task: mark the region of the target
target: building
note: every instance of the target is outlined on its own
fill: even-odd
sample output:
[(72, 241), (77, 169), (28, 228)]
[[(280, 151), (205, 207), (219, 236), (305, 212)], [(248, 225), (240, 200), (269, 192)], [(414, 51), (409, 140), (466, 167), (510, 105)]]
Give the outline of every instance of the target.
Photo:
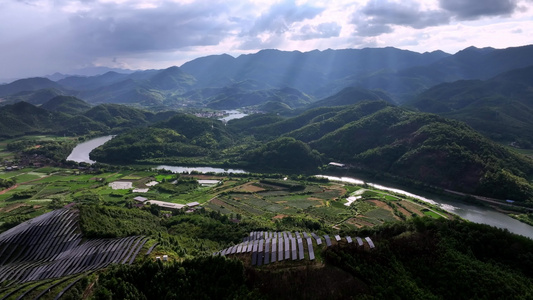
[(174, 209), (181, 209), (185, 207), (185, 205), (167, 202), (155, 200), (149, 200), (145, 202), (152, 205), (156, 205), (163, 208)]
[(192, 203), (187, 203), (186, 206), (190, 208), (192, 208), (200, 205), (200, 203), (196, 202), (190, 202)]
[(330, 166), (332, 166), (342, 168), (346, 167), (346, 165), (341, 163), (331, 162), (327, 165)]
[(143, 203), (149, 199), (146, 198), (141, 196), (137, 196), (137, 197), (132, 198), (136, 201)]
[(133, 182), (121, 181), (116, 181), (108, 184), (113, 189), (131, 189), (133, 188), (132, 183)]
[(200, 186), (207, 187), (213, 187), (219, 184), (221, 182), (218, 180), (197, 180)]

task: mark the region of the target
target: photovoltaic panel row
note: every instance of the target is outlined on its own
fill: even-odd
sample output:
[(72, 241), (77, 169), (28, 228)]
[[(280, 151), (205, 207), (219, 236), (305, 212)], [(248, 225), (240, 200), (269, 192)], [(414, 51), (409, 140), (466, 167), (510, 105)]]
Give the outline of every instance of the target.
[(327, 247), (333, 246), (332, 245), (331, 240), (329, 236), (330, 235), (324, 235), (324, 236), (326, 243)]
[(317, 245), (321, 245), (322, 243), (321, 238), (317, 235), (315, 233), (311, 233), (312, 237), (316, 240)]
[(371, 249), (374, 248), (375, 248), (373, 241), (369, 238), (371, 237), (366, 237), (365, 239), (369, 245)]
[(309, 237), (306, 239), (307, 241), (309, 256), (310, 261), (315, 259), (314, 251), (311, 238)]

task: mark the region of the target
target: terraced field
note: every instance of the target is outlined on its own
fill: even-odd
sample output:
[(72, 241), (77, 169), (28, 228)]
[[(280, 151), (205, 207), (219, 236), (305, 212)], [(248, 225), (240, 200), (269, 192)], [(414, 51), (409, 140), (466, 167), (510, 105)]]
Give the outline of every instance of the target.
[[(308, 217), (322, 220), (338, 229), (341, 225), (353, 229), (369, 226), (373, 226), (389, 222), (410, 218), (414, 215), (427, 215), (436, 218), (452, 216), (446, 213), (438, 213), (428, 208), (426, 204), (419, 204), (410, 199), (378, 190), (372, 190), (332, 183), (306, 183), (305, 188), (298, 190), (291, 190), (282, 180), (278, 186), (273, 180), (266, 184), (259, 181), (250, 181), (224, 190), (224, 192), (211, 199), (204, 207), (226, 214), (235, 213), (246, 215), (260, 216), (274, 220), (281, 215)], [(347, 206), (346, 195), (356, 195), (364, 197)], [(424, 208), (428, 212), (422, 212)]]

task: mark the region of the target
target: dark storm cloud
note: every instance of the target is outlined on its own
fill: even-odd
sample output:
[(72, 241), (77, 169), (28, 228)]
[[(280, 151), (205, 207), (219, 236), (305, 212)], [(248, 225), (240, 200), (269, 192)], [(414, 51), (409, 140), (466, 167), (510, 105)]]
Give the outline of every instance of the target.
[(440, 7), (454, 15), (457, 19), (464, 20), (472, 20), (487, 16), (507, 16), (513, 13), (518, 7), (516, 0), (485, 0), (481, 1), (461, 0), (439, 0)]
[(330, 22), (328, 23), (323, 23), (316, 25), (305, 25), (301, 28), (299, 33), (292, 37), (293, 40), (308, 40), (312, 39), (325, 38), (338, 37), (342, 28), (343, 27), (335, 22)]
[(77, 45), (78, 51), (83, 51), (96, 55), (111, 55), (115, 54), (170, 50), (193, 46), (216, 45), (227, 35), (232, 26), (232, 22), (223, 14), (229, 9), (223, 4), (201, 2), (187, 5), (183, 5), (171, 3), (164, 3), (156, 8), (142, 9), (129, 8), (125, 9), (117, 5), (106, 5), (89, 13), (77, 15), (70, 18), (70, 35), (73, 45)]
[(253, 36), (265, 32), (281, 34), (289, 30), (292, 23), (302, 21), (308, 19), (312, 19), (325, 10), (326, 9), (307, 4), (297, 5), (294, 0), (287, 0), (271, 6), (267, 12), (262, 14), (253, 24), (250, 30), (249, 30), (243, 34)]
[(443, 11), (429, 10), (422, 10), (418, 3), (410, 1), (405, 1), (401, 3), (391, 2), (387, 0), (371, 0), (360, 10), (353, 15), (352, 23), (356, 25), (357, 29), (357, 35), (366, 36), (376, 36), (385, 33), (389, 33), (393, 31), (391, 25), (395, 25), (406, 26), (418, 29), (446, 24), (450, 21), (450, 17), (448, 13)]

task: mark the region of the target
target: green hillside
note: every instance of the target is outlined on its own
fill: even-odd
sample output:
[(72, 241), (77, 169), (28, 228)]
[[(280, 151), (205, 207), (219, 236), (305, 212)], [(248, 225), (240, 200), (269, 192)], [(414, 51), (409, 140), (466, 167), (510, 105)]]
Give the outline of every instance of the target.
[(82, 113), (90, 109), (91, 107), (89, 104), (75, 97), (69, 96), (57, 96), (40, 105), (40, 107), (50, 111), (55, 111), (73, 115)]
[(167, 111), (155, 113), (116, 104), (104, 104), (93, 107), (76, 98), (68, 96), (58, 96), (40, 107), (24, 102), (18, 102), (14, 104), (0, 107), (0, 138), (5, 138), (21, 136), (29, 134), (53, 134), (74, 136), (79, 135), (101, 135), (121, 132), (128, 129), (144, 126), (169, 119), (177, 113)]
[[(230, 122), (225, 127), (221, 122), (180, 114), (167, 121), (158, 123), (149, 129), (132, 131), (117, 137), (92, 153), (94, 158), (100, 161), (144, 162), (149, 161), (155, 163), (229, 165), (252, 168), (295, 170), (312, 172), (321, 164), (332, 160), (350, 164), (353, 168), (372, 173), (385, 174), (411, 183), (416, 182), (449, 189), (520, 201), (533, 200), (533, 189), (528, 180), (533, 173), (533, 164), (530, 160), (512, 153), (487, 139), (462, 122), (444, 118), (433, 114), (419, 113), (393, 106), (383, 101), (371, 101), (349, 106), (326, 107), (313, 109), (298, 116), (284, 119), (271, 115), (254, 115)], [(171, 142), (173, 146), (167, 147), (164, 142), (168, 134), (183, 138)]]
[(407, 105), (421, 111), (435, 113), (447, 117), (463, 121), (493, 140), (504, 143), (512, 143), (518, 147), (529, 148), (533, 147), (533, 104), (530, 100), (533, 96), (533, 67), (528, 67), (507, 72), (485, 81), (475, 80), (459, 81), (438, 85), (421, 94)]

